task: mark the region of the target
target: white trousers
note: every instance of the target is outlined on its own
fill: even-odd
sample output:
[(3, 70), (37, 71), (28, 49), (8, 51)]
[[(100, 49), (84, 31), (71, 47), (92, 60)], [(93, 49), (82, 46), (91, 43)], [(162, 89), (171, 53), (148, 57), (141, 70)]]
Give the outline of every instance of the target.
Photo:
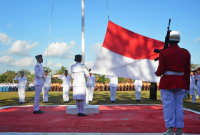
[(199, 96), (197, 94), (197, 86), (195, 84), (195, 87), (196, 97), (194, 98), (198, 99)]
[(136, 100), (140, 100), (141, 92), (141, 88), (143, 87), (139, 86), (135, 86), (135, 92)]
[(65, 101), (69, 101), (69, 91), (70, 87), (63, 87), (63, 100)]
[(89, 101), (93, 101), (93, 95), (94, 87), (87, 87), (88, 89)]
[(44, 87), (43, 85), (42, 89), (43, 95), (43, 101), (49, 102), (48, 101), (49, 93), (50, 87)]
[(19, 102), (24, 102), (25, 98), (25, 88), (18, 88)]
[(110, 99), (111, 101), (115, 101), (116, 99), (116, 93), (117, 87), (110, 87)]
[(183, 99), (186, 92), (186, 90), (182, 89), (161, 89), (162, 93), (163, 112), (165, 123), (166, 128), (174, 127), (179, 128), (184, 128), (184, 124), (183, 119), (184, 115), (183, 108)]
[(32, 111), (38, 111), (39, 109), (40, 95), (41, 97), (42, 86), (36, 85), (35, 88), (35, 92), (34, 105), (34, 110)]

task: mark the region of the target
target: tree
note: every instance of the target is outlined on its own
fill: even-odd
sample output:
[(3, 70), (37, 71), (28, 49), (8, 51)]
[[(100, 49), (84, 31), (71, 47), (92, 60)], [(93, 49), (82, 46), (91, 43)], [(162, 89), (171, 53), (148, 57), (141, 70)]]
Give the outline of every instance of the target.
[(63, 66), (58, 70), (59, 75), (60, 74), (63, 74), (65, 70), (66, 69), (68, 68)]
[(24, 71), (24, 75), (27, 77), (28, 77), (32, 74), (31, 73), (28, 69), (22, 69), (16, 73), (20, 74), (20, 71)]
[(43, 67), (43, 70), (47, 70), (50, 75), (52, 71), (51, 69), (47, 67)]
[(194, 69), (199, 67), (200, 65), (198, 64), (191, 63), (191, 69)]

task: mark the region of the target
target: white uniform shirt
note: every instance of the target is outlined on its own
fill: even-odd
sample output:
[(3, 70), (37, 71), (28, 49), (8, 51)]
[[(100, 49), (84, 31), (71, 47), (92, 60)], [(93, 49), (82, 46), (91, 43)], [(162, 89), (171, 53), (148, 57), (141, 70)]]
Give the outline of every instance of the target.
[(109, 86), (112, 87), (118, 87), (118, 77), (116, 76), (106, 75), (105, 78), (108, 78), (110, 81)]
[(14, 79), (14, 80), (18, 80), (19, 84), (18, 82), (18, 88), (25, 88), (26, 90), (27, 84), (27, 78), (25, 76), (21, 77), (18, 77), (18, 74)]
[(65, 74), (63, 74), (61, 75), (57, 78), (62, 79), (63, 83), (62, 84), (63, 87), (71, 87), (71, 78), (68, 74), (66, 78)]
[(193, 75), (192, 77), (190, 74), (190, 89), (195, 89), (195, 76)]
[(43, 75), (43, 67), (42, 66), (38, 61), (37, 64), (36, 64), (34, 69), (35, 71), (35, 76), (34, 85), (44, 86), (44, 82), (42, 77)]
[(77, 62), (77, 63), (71, 66), (71, 76), (74, 80), (73, 81), (73, 87), (78, 87), (76, 86), (81, 87), (85, 87), (86, 85), (85, 81), (85, 77), (87, 78), (89, 77), (89, 73), (87, 69), (86, 70), (85, 65), (80, 64), (82, 63)]
[(135, 87), (136, 86), (142, 87), (142, 80), (135, 80), (134, 83)]
[(197, 83), (197, 87), (200, 87), (200, 75), (199, 74), (195, 77), (198, 79)]
[(86, 86), (91, 87), (95, 87), (95, 76), (93, 75), (91, 75), (87, 80)]
[(51, 87), (51, 77), (50, 76), (46, 76), (44, 83), (44, 87)]

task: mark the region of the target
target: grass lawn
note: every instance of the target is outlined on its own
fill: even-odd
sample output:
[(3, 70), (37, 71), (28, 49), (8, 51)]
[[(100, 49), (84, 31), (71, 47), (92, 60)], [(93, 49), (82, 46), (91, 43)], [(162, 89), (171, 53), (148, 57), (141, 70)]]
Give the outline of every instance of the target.
[[(116, 102), (113, 104), (161, 104), (160, 97), (160, 93), (158, 90), (157, 95), (158, 101), (151, 101), (149, 98), (149, 91), (142, 91), (141, 94), (141, 98), (142, 102), (135, 102), (135, 91), (117, 91), (116, 96)], [(21, 105), (19, 103), (18, 92), (0, 92), (0, 107), (5, 106)], [(45, 103), (45, 104), (50, 105), (75, 105), (75, 100), (72, 99), (72, 91), (70, 91), (70, 98), (69, 103), (63, 103), (62, 96), (62, 92), (60, 91), (50, 91), (49, 94), (49, 103)], [(110, 99), (110, 92), (108, 91), (94, 91), (94, 99), (92, 103), (89, 103), (94, 105), (96, 104), (99, 105), (111, 104)], [(200, 107), (199, 102), (200, 104), (200, 99), (195, 101), (197, 102), (194, 104), (191, 103), (191, 98), (189, 99), (184, 99), (184, 107), (187, 108), (198, 111), (200, 112)], [(35, 92), (31, 91), (26, 91), (25, 94), (25, 103), (22, 105), (33, 105), (34, 101)], [(42, 103), (42, 97), (41, 95), (40, 104), (40, 105), (44, 105), (44, 103)]]

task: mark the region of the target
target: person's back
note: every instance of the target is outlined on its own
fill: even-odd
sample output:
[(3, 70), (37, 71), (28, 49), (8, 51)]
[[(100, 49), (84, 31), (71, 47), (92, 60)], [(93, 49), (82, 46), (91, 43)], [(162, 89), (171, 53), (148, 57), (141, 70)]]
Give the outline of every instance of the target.
[[(160, 61), (158, 69), (156, 73), (158, 76), (161, 75), (165, 74), (166, 71), (174, 71), (183, 73), (185, 75), (165, 75), (161, 77), (159, 88), (162, 89), (172, 89), (176, 88), (189, 89), (190, 79), (188, 76), (189, 73), (190, 75), (190, 67), (186, 66), (187, 65), (190, 63), (190, 54), (188, 51), (181, 48), (176, 44), (171, 44), (170, 47), (160, 52)], [(160, 63), (164, 61), (166, 63)], [(163, 59), (165, 60), (162, 60)]]
[(175, 126), (176, 130), (176, 135), (182, 135), (182, 129), (184, 126), (183, 118), (184, 114), (183, 109), (183, 98), (186, 92), (186, 90), (189, 90), (190, 82), (190, 53), (186, 50), (179, 47), (178, 44), (180, 40), (180, 34), (176, 31), (172, 31), (170, 32), (169, 41), (169, 48), (166, 49), (160, 52), (159, 57), (159, 65), (157, 71), (154, 73), (158, 76), (161, 76), (159, 87), (161, 91), (161, 97), (163, 105), (163, 112), (165, 123), (167, 130), (164, 134), (165, 135), (173, 135), (173, 129)]

